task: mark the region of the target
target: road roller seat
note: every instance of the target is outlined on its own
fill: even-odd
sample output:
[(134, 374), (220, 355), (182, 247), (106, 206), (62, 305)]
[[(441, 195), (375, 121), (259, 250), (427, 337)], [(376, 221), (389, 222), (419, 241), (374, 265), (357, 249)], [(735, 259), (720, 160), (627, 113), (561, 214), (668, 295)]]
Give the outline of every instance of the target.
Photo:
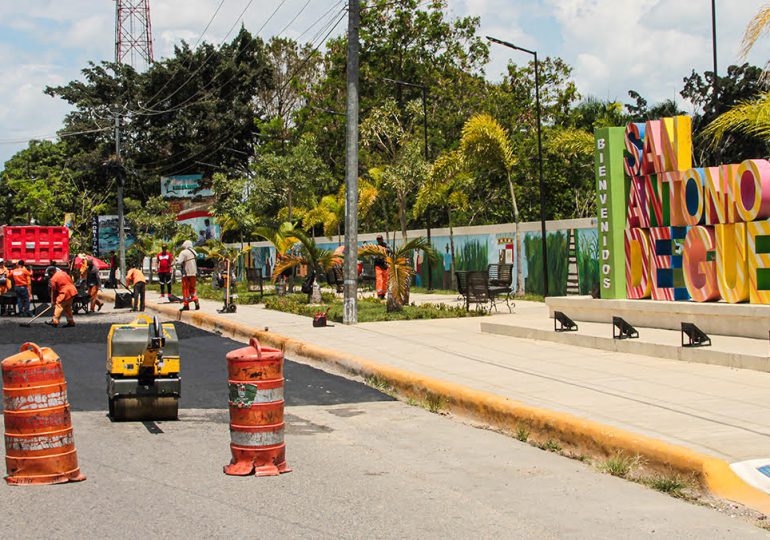
[(154, 347), (160, 347), (162, 351), (163, 365), (157, 370), (156, 375), (173, 374), (179, 373), (180, 368), (179, 347), (179, 340), (173, 323), (159, 324), (162, 339), (158, 342), (154, 339), (153, 322), (149, 317), (141, 317), (131, 323), (127, 324), (113, 324), (109, 332), (107, 370), (115, 375), (134, 376), (138, 375), (139, 365), (137, 359), (145, 354), (148, 349)]

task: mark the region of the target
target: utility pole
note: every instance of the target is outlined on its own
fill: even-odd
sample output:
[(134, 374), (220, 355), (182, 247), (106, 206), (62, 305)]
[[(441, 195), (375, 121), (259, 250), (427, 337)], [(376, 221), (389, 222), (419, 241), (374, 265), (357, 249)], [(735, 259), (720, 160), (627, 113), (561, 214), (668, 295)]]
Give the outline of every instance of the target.
[(347, 81), (346, 172), (345, 236), (344, 267), (344, 305), (343, 322), (348, 325), (357, 324), (357, 260), (358, 242), (357, 238), (358, 226), (358, 178), (359, 94), (359, 38), (360, 16), (360, 0), (349, 0)]
[(121, 115), (116, 112), (115, 119), (115, 153), (116, 157), (115, 170), (117, 185), (118, 230), (119, 246), (119, 260), (121, 280), (125, 280), (126, 270), (125, 245), (125, 228), (124, 205), (124, 188), (125, 176), (121, 157), (120, 138)]

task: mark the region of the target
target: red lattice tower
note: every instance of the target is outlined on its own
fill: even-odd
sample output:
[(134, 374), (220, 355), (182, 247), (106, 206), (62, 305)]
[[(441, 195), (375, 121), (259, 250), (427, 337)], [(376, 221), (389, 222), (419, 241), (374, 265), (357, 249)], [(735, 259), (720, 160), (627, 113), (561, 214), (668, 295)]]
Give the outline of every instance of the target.
[(138, 70), (148, 66), (153, 62), (153, 50), (149, 0), (116, 0), (115, 62), (128, 64)]

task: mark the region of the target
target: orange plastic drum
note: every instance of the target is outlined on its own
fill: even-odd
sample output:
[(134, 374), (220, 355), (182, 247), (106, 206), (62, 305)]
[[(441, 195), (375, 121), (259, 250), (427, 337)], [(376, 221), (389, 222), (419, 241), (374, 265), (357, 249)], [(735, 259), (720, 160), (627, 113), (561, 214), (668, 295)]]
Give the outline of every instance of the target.
[(249, 346), (227, 353), (231, 443), (232, 461), (224, 469), (225, 474), (238, 475), (272, 476), (291, 471), (285, 460), (284, 425), (284, 402), (283, 351), (262, 347), (256, 338), (252, 338)]
[(59, 356), (51, 349), (26, 342), (21, 348), (21, 352), (2, 361), (2, 366), (6, 459), (7, 472), (6, 481), (10, 484), (50, 484), (86, 480), (79, 470), (67, 397), (67, 388)]

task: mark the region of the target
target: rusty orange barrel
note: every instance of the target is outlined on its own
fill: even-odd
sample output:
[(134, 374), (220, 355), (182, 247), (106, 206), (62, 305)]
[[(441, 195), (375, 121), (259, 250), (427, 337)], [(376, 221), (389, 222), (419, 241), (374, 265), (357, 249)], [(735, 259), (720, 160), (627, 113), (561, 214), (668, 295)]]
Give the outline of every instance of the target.
[(227, 355), (231, 443), (232, 461), (224, 467), (225, 474), (238, 475), (272, 476), (291, 471), (285, 460), (284, 425), (284, 400), (283, 351), (261, 346), (256, 338), (251, 338), (249, 346), (232, 351)]
[(52, 349), (25, 342), (18, 354), (7, 358), (1, 362), (2, 372), (7, 476), (6, 481), (10, 484), (50, 484), (86, 480), (79, 470), (67, 397), (67, 387), (59, 357)]

